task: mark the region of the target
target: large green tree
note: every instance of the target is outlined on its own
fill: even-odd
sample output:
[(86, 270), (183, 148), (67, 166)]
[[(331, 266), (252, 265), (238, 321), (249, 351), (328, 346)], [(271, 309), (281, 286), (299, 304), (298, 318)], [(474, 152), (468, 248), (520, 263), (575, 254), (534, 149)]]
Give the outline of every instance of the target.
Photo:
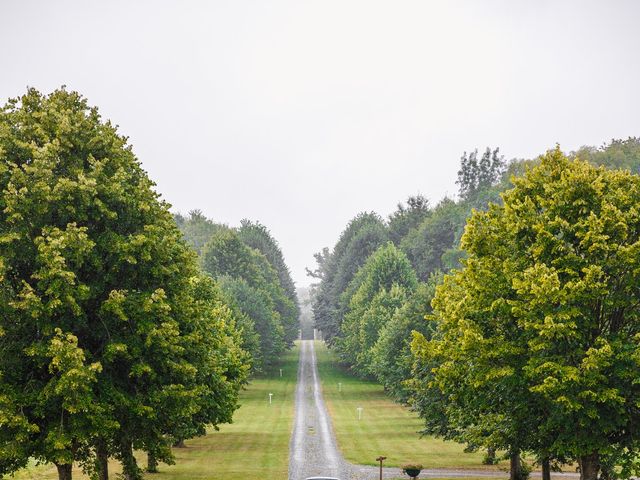
[[(469, 256), (464, 262), (464, 268), (447, 278), (433, 301), (440, 323), (437, 337), (430, 341), (418, 337), (413, 345), (417, 363), (429, 364), (434, 375), (428, 384), (452, 401), (446, 410), (447, 420), (460, 429), (473, 430), (479, 442), (505, 447), (512, 452), (529, 449), (543, 456), (577, 458), (583, 479), (596, 480), (602, 465), (609, 476), (611, 464), (621, 465), (629, 476), (638, 446), (635, 434), (640, 418), (638, 373), (640, 365), (640, 267), (640, 177), (625, 171), (608, 171), (579, 160), (569, 161), (557, 148), (541, 158), (540, 164), (514, 180), (514, 188), (503, 194), (503, 206), (494, 205), (486, 212), (476, 212), (469, 223), (461, 244)], [(492, 420), (478, 425), (479, 418)]]
[(253, 367), (255, 373), (262, 373), (271, 368), (277, 361), (286, 348), (284, 328), (269, 296), (265, 292), (251, 286), (243, 278), (222, 277), (220, 280), (221, 286), (227, 295), (232, 305), (251, 321), (252, 330), (257, 337), (255, 340), (257, 349), (253, 350)]
[[(215, 308), (198, 307), (202, 300), (194, 284), (199, 275), (195, 256), (182, 240), (167, 206), (159, 197), (125, 139), (78, 94), (61, 89), (45, 96), (31, 88), (22, 98), (11, 100), (0, 110), (0, 395), (0, 474), (16, 470), (31, 458), (56, 464), (61, 479), (69, 479), (74, 460), (106, 479), (106, 459), (110, 454), (122, 460), (126, 479), (141, 477), (131, 450), (136, 447), (171, 458), (165, 443), (186, 425), (201, 432), (203, 424), (229, 420), (244, 369), (229, 326), (224, 326)], [(193, 339), (205, 334), (210, 343), (193, 346)], [(222, 402), (210, 401), (217, 394)]]
[[(261, 253), (268, 262), (269, 266), (277, 273), (277, 282), (271, 275), (270, 279), (272, 295), (276, 301), (277, 309), (281, 316), (281, 320), (285, 333), (286, 340), (290, 344), (299, 334), (299, 326), (300, 309), (296, 289), (282, 252), (278, 243), (266, 227), (258, 222), (252, 222), (246, 219), (241, 221), (241, 226), (238, 230), (239, 237), (245, 244)], [(263, 268), (270, 271), (263, 260)]]

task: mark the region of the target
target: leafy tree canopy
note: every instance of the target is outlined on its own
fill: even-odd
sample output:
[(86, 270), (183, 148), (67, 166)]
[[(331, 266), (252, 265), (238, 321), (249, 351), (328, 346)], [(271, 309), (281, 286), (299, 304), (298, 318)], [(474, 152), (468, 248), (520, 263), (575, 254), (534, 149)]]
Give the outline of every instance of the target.
[(570, 161), (557, 148), (541, 158), (539, 165), (513, 181), (515, 187), (503, 194), (504, 204), (472, 215), (461, 244), (468, 254), (463, 269), (446, 278), (433, 303), (441, 322), (436, 339), (428, 341), (418, 336), (413, 345), (417, 364), (436, 363), (430, 386), (452, 400), (446, 411), (447, 420), (456, 428), (472, 432), (480, 444), (501, 446), (513, 451), (528, 449), (546, 456), (577, 458), (584, 478), (595, 479), (601, 464), (618, 464), (626, 468), (634, 466), (626, 453), (638, 448), (633, 432), (639, 419), (637, 410), (640, 324), (638, 316), (640, 232), (640, 178), (625, 171), (596, 168), (581, 160)]
[(499, 182), (505, 170), (505, 164), (504, 157), (499, 155), (499, 149), (497, 148), (492, 151), (488, 146), (479, 160), (477, 149), (469, 154), (465, 152), (461, 158), (461, 164), (456, 183), (459, 185), (459, 191), (460, 197), (464, 200), (468, 200), (472, 198), (480, 192), (493, 186)]
[(341, 328), (341, 337), (337, 344), (338, 351), (344, 363), (365, 367), (365, 373), (370, 373), (370, 350), (377, 340), (379, 331), (406, 299), (406, 295), (417, 288), (417, 278), (406, 256), (390, 242), (378, 249), (360, 269), (343, 295), (342, 301), (349, 306)]
[(330, 342), (338, 333), (342, 318), (339, 302), (341, 294), (348, 285), (358, 269), (381, 244), (387, 241), (386, 230), (383, 220), (378, 214), (367, 212), (358, 215), (350, 221), (347, 227), (343, 232), (333, 250), (329, 256), (316, 256), (318, 260), (322, 260), (321, 270), (322, 278), (313, 306), (315, 326), (323, 332), (326, 340)]
[(450, 199), (443, 199), (420, 226), (409, 233), (404, 239), (400, 247), (407, 255), (421, 280), (426, 281), (432, 273), (441, 270), (447, 270), (451, 267), (457, 266), (457, 261), (460, 256), (449, 251), (456, 250), (470, 209), (464, 203), (458, 203)]
[(31, 88), (22, 98), (10, 100), (0, 111), (0, 325), (0, 473), (10, 472), (25, 464), (29, 457), (57, 464), (60, 478), (71, 478), (71, 462), (80, 461), (89, 472), (99, 459), (111, 455), (121, 460), (128, 479), (141, 476), (132, 453), (133, 447), (160, 454), (169, 462), (167, 439), (188, 431), (201, 431), (205, 424), (227, 421), (236, 406), (237, 387), (244, 381), (244, 353), (238, 348), (232, 322), (211, 285), (202, 283), (194, 254), (186, 247), (166, 205), (158, 196), (125, 138), (77, 93), (60, 89), (46, 96)]
[(604, 166), (611, 169), (626, 169), (636, 174), (640, 173), (640, 137), (630, 137), (625, 140), (619, 139), (612, 139), (609, 144), (598, 147), (593, 147), (585, 146), (581, 148), (576, 152), (572, 152), (571, 157), (581, 159), (597, 166)]
[(180, 214), (174, 214), (174, 218), (183, 235), (186, 242), (200, 255), (202, 252), (202, 248), (213, 235), (220, 230), (228, 228), (226, 225), (218, 224), (207, 218), (201, 211), (196, 209), (189, 212), (187, 218)]
[(406, 204), (399, 203), (396, 211), (389, 216), (388, 223), (389, 237), (397, 247), (401, 242), (408, 234), (408, 233), (416, 228), (428, 217), (431, 212), (429, 202), (422, 194), (408, 197)]
[(419, 284), (415, 291), (406, 300), (379, 332), (378, 338), (372, 349), (372, 362), (371, 369), (377, 380), (381, 383), (394, 399), (403, 403), (407, 402), (409, 398), (409, 391), (405, 383), (411, 378), (413, 359), (410, 346), (412, 338), (412, 332), (419, 332), (429, 339), (436, 323), (428, 316), (431, 312), (431, 302), (435, 294), (435, 288), (442, 280), (442, 273), (438, 272), (431, 276), (428, 282)]

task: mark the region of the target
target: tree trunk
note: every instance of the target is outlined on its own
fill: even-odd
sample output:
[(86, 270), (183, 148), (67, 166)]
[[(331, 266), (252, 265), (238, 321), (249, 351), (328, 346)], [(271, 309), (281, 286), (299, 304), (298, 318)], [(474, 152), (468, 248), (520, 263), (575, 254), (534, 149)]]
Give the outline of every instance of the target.
[(594, 452), (588, 455), (581, 456), (579, 460), (580, 472), (580, 480), (597, 480), (598, 475), (600, 468), (599, 460), (599, 456), (598, 452)]
[(520, 451), (510, 452), (510, 480), (522, 480), (522, 468), (520, 455)]
[(157, 473), (158, 471), (158, 461), (156, 456), (154, 452), (149, 452), (147, 458), (147, 472), (150, 473)]
[(106, 444), (103, 440), (99, 440), (96, 444), (96, 466), (97, 476), (98, 480), (108, 480), (108, 454)]
[(547, 457), (542, 460), (541, 464), (542, 472), (542, 480), (551, 480), (551, 468), (550, 461), (548, 457)]
[(70, 464), (56, 464), (58, 475), (59, 480), (72, 480), (72, 465)]
[(178, 439), (180, 440), (176, 440), (176, 441), (173, 445), (174, 448), (186, 448), (186, 443), (185, 445), (184, 439)]
[(615, 477), (615, 473), (609, 465), (602, 465), (601, 463), (600, 468), (600, 480), (613, 480), (617, 477)]
[(121, 459), (123, 472), (123, 476), (125, 480), (142, 480), (142, 471), (138, 466), (136, 460), (134, 456), (131, 442), (124, 441), (121, 446)]
[(493, 465), (497, 463), (496, 458), (496, 453), (495, 448), (491, 447), (488, 447), (487, 450), (486, 454), (483, 460), (483, 464), (489, 465)]

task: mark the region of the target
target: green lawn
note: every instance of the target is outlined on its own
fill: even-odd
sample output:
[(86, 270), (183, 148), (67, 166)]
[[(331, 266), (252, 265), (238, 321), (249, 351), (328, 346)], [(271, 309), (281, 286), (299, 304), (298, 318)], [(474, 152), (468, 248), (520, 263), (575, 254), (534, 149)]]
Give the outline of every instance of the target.
[[(259, 472), (260, 478), (283, 480), (288, 479), (289, 442), (293, 424), (295, 389), (299, 349), (296, 347), (284, 357), (282, 364), (283, 378), (279, 378), (279, 370), (271, 379), (254, 379), (241, 396), (241, 408), (236, 412), (233, 425), (222, 425), (219, 431), (211, 431), (208, 435), (187, 441), (186, 449), (175, 449), (176, 465), (170, 466), (160, 464), (160, 473), (146, 476), (155, 480), (243, 480), (256, 477), (255, 472)], [(18, 480), (57, 480), (56, 468), (46, 465), (30, 467), (17, 473), (14, 478)], [(110, 478), (115, 478), (120, 469), (114, 461), (111, 466)], [(87, 479), (80, 471), (74, 471), (74, 479)], [(273, 393), (273, 404), (268, 403), (268, 393)], [(142, 454), (139, 460), (143, 466), (146, 460)]]
[[(462, 445), (429, 437), (422, 437), (417, 433), (422, 427), (421, 421), (415, 413), (389, 399), (380, 385), (374, 382), (359, 379), (347, 373), (336, 364), (334, 356), (322, 342), (316, 342), (315, 345), (325, 401), (331, 415), (339, 446), (346, 459), (352, 463), (368, 465), (377, 465), (375, 459), (381, 455), (386, 456), (385, 466), (400, 466), (406, 463), (420, 463), (426, 468), (454, 468), (495, 470), (506, 467), (506, 462), (499, 466), (490, 466), (482, 465), (483, 452), (465, 453)], [(362, 420), (358, 420), (357, 407), (362, 407)], [(339, 392), (339, 383), (343, 385)]]

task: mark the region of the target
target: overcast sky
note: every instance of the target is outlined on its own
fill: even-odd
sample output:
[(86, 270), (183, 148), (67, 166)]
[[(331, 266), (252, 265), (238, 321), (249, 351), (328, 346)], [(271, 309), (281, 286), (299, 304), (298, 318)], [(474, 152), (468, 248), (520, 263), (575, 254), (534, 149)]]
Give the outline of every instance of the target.
[(609, 139), (640, 135), (640, 1), (408, 1), (394, 0), (242, 1), (0, 1), (0, 97), (3, 102), (32, 86), (47, 92), (63, 84), (85, 96), (130, 139), (136, 153), (163, 196), (180, 213), (198, 208), (214, 220), (236, 225), (245, 217), (266, 223), (280, 243), (298, 286), (309, 284), (303, 268), (313, 265), (313, 253), (333, 244), (348, 220), (361, 210), (374, 210), (386, 217), (409, 194), (422, 193), (435, 203), (445, 195), (454, 195), (459, 158), (463, 151), (498, 145), (507, 158), (535, 156), (558, 142), (567, 151), (585, 144), (598, 145)]

